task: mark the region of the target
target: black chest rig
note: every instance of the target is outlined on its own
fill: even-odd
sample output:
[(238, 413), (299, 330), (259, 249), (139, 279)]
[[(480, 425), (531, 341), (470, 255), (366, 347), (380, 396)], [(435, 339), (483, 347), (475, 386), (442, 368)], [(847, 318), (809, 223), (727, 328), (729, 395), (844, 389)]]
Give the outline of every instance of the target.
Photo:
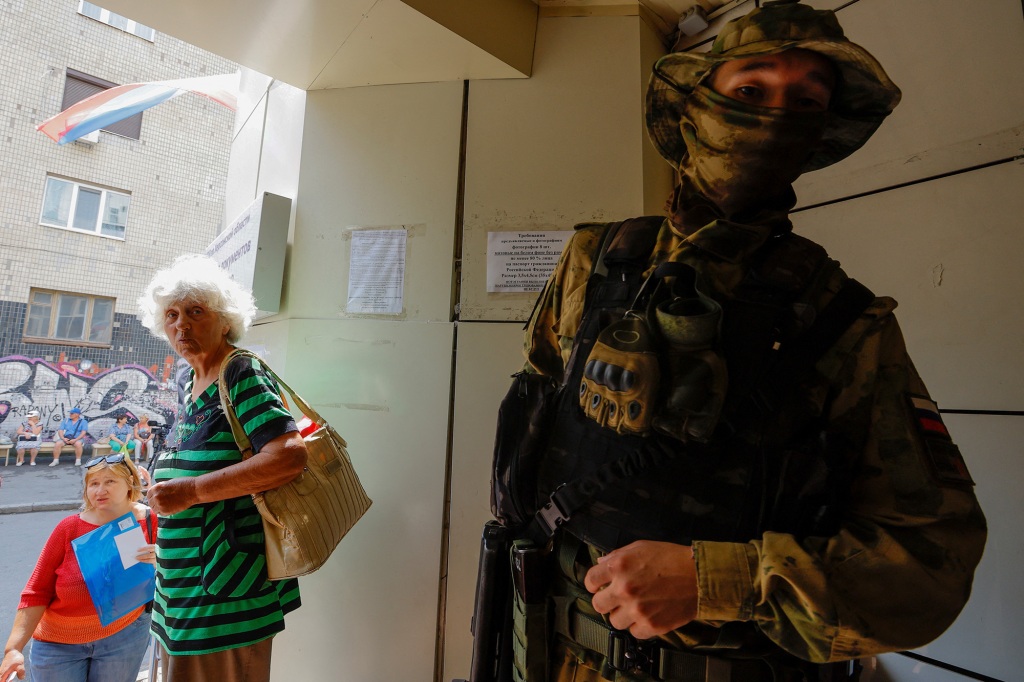
[[(669, 434), (662, 428), (633, 434), (594, 420), (593, 413), (619, 410), (626, 419), (630, 404), (601, 406), (601, 396), (589, 394), (595, 379), (620, 390), (636, 382), (630, 371), (590, 359), (594, 346), (608, 338), (607, 330), (636, 314), (635, 302), (646, 287), (644, 277), (662, 218), (642, 218), (609, 225), (588, 286), (585, 306), (563, 382), (554, 395), (547, 436), (538, 465), (536, 492), (539, 525), (549, 534), (558, 526), (606, 552), (639, 539), (688, 544), (694, 540), (745, 542), (769, 530), (805, 535), (834, 532), (842, 506), (839, 463), (829, 461), (820, 415), (823, 405), (808, 403), (806, 387), (814, 380), (814, 364), (874, 297), (852, 279), (823, 311), (808, 306), (813, 292), (837, 266), (818, 245), (788, 233), (772, 238), (755, 253), (740, 283), (726, 297), (708, 292), (721, 309), (721, 332), (714, 349), (728, 370), (727, 391), (714, 429), (701, 439)], [(672, 398), (675, 351), (662, 341), (654, 347), (661, 384), (656, 391), (662, 404)]]

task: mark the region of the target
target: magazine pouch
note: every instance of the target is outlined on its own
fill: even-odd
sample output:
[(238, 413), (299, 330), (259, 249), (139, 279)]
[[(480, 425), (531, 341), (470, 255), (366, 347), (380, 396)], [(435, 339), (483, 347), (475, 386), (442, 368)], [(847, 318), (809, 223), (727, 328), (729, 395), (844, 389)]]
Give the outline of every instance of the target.
[(553, 378), (544, 375), (521, 372), (513, 375), (513, 383), (499, 406), (492, 472), (491, 510), (494, 517), (505, 527), (520, 528), (530, 521), (536, 511), (536, 486), (538, 469), (553, 411), (558, 384)]

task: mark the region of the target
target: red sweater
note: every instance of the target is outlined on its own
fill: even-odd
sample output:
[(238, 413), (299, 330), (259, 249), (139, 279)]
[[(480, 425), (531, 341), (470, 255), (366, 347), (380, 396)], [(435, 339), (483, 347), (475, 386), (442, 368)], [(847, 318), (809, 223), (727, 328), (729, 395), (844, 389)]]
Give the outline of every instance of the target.
[[(76, 514), (61, 521), (50, 535), (22, 594), (19, 609), (36, 606), (47, 607), (33, 635), (35, 639), (54, 643), (73, 644), (89, 643), (116, 633), (135, 621), (145, 608), (140, 607), (105, 627), (100, 624), (99, 617), (89, 593), (72, 547), (71, 541), (99, 527), (83, 520)], [(143, 524), (143, 531), (149, 543), (155, 542), (155, 514), (150, 514), (150, 524)]]

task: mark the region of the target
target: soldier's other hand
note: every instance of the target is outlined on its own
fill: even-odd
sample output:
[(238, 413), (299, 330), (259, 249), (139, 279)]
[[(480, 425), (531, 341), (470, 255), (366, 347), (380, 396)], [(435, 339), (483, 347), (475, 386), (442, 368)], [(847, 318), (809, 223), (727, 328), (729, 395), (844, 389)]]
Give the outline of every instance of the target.
[(599, 613), (608, 615), (612, 626), (620, 630), (628, 630), (638, 639), (646, 639), (669, 632), (692, 621), (697, 614), (697, 584), (696, 567), (691, 547), (670, 543), (646, 541), (639, 541), (613, 551), (600, 559), (585, 575), (585, 586), (594, 595), (592, 601), (594, 607)]

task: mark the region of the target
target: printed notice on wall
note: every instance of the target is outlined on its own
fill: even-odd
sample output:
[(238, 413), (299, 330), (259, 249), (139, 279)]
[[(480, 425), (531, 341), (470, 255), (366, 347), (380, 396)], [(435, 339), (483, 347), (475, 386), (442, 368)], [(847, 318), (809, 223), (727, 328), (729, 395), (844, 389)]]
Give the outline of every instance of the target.
[(346, 312), (369, 314), (400, 314), (403, 308), (406, 247), (407, 232), (405, 228), (351, 231), (351, 242), (348, 293)]
[(572, 230), (538, 232), (488, 232), (487, 292), (538, 292), (542, 290), (547, 279), (554, 270), (565, 243), (571, 235)]

